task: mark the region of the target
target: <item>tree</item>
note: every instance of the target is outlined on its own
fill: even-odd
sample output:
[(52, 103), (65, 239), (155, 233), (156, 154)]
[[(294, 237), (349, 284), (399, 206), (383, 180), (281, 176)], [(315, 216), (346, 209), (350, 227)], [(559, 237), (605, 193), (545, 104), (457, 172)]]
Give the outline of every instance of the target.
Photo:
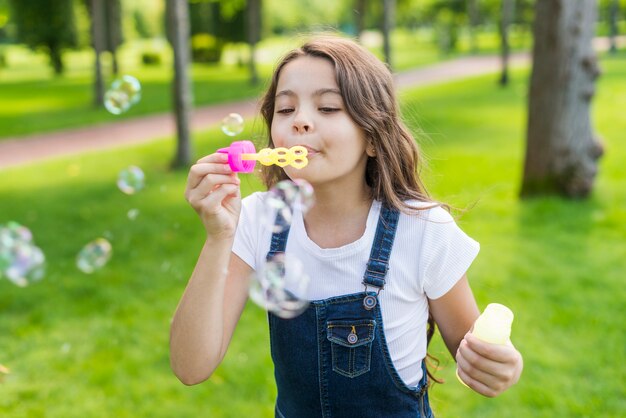
[(104, 8), (105, 36), (105, 50), (111, 54), (112, 62), (112, 71), (116, 76), (119, 72), (119, 68), (116, 51), (123, 41), (122, 27), (121, 8), (120, 0), (106, 0), (104, 3), (105, 7)]
[(384, 59), (390, 69), (392, 69), (391, 46), (391, 32), (395, 25), (395, 14), (396, 0), (383, 0), (382, 26)]
[(537, 0), (535, 9), (533, 65), (529, 93), (529, 110), (526, 155), (521, 193), (523, 197), (541, 194), (560, 194), (570, 197), (585, 197), (591, 192), (599, 158), (603, 154), (603, 149), (591, 126), (590, 111), (591, 100), (594, 94), (594, 83), (600, 72), (592, 44), (595, 28), (597, 4), (595, 0)]
[(262, 0), (248, 0), (246, 5), (247, 31), (247, 38), (250, 49), (249, 70), (250, 68), (250, 81), (252, 85), (257, 85), (259, 81), (259, 78), (256, 66), (256, 44), (261, 40), (261, 30), (262, 22), (261, 18)]
[(477, 0), (467, 0), (467, 11), (469, 24), (470, 46), (470, 50), (472, 54), (478, 53), (477, 32), (477, 28), (479, 23), (480, 13)]
[(77, 46), (77, 40), (72, 0), (32, 0), (28, 1), (10, 0), (10, 4), (12, 12), (11, 16), (17, 28), (17, 39), (34, 49), (41, 49), (48, 54), (55, 74), (59, 75), (63, 73), (64, 67), (62, 59), (62, 53), (63, 49)]
[(366, 0), (354, 0), (355, 2), (353, 11), (355, 19), (355, 27), (357, 39), (360, 39), (361, 34), (365, 28), (365, 20), (366, 4)]
[(91, 38), (95, 56), (94, 65), (94, 105), (97, 107), (101, 106), (104, 99), (104, 83), (102, 71), (101, 54), (104, 49), (105, 43), (104, 28), (105, 24), (104, 19), (104, 2), (107, 0), (88, 0), (88, 7), (91, 23)]
[(618, 27), (619, 5), (619, 0), (611, 0), (609, 7), (608, 13), (609, 21), (609, 36), (610, 46), (609, 51), (613, 54), (617, 53), (616, 39), (618, 32)]
[(173, 94), (173, 103), (176, 117), (177, 137), (177, 151), (172, 165), (176, 168), (187, 166), (191, 163), (192, 151), (189, 123), (193, 99), (188, 68), (190, 60), (190, 29), (188, 5), (186, 0), (166, 0), (166, 13), (168, 34), (174, 53), (174, 77), (172, 86)]
[(513, 18), (515, 7), (515, 0), (502, 0), (500, 21), (499, 28), (501, 43), (501, 75), (498, 83), (503, 86), (508, 85), (509, 78), (508, 73), (508, 69), (510, 49), (508, 35), (510, 25), (513, 20)]

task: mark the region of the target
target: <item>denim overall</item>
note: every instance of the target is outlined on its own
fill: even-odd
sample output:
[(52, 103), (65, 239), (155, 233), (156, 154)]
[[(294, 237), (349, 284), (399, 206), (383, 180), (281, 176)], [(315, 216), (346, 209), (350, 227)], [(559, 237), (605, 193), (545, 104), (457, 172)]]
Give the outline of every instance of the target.
[[(378, 294), (383, 288), (399, 215), (398, 211), (383, 205), (363, 282), (366, 288), (363, 292), (313, 301), (304, 313), (294, 319), (283, 319), (270, 313), (269, 318), (271, 353), (275, 368), (275, 377), (278, 391), (274, 416), (280, 418), (417, 418), (432, 417), (427, 392), (427, 373), (422, 362), (423, 375), (417, 387), (406, 387), (393, 365), (385, 338)], [(289, 229), (273, 234), (267, 260), (285, 251)]]

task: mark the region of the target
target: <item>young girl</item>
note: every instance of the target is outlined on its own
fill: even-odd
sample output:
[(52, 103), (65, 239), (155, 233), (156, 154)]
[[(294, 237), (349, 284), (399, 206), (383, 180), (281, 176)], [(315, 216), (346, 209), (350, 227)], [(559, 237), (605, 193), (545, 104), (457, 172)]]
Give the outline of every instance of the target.
[(474, 338), (469, 332), (479, 313), (465, 273), (478, 252), (480, 245), (462, 232), (442, 205), (431, 200), (418, 176), (418, 148), (400, 117), (391, 73), (377, 58), (353, 41), (334, 37), (320, 37), (289, 53), (278, 65), (260, 109), (269, 129), (269, 147), (306, 146), (309, 164), (303, 169), (263, 167), (263, 177), (267, 188), (286, 178), (307, 180), (314, 188), (317, 203), (304, 215), (296, 211), (290, 229), (274, 234), (258, 220), (265, 193), (255, 193), (241, 201), (238, 177), (228, 167), (226, 154), (214, 153), (199, 160), (190, 170), (185, 197), (200, 216), (208, 236), (171, 325), (171, 365), (183, 384), (196, 384), (208, 379), (223, 359), (248, 296), (249, 276), (276, 254), (286, 252), (299, 258), (312, 279), (307, 297), (312, 303), (302, 315), (286, 320), (269, 313), (270, 340), (278, 392), (275, 409), (276, 417), (431, 417), (425, 363), (429, 315), (434, 319), (449, 350), (457, 362), (459, 376), (470, 388), (488, 397), (496, 396), (517, 382), (522, 369), (522, 357), (513, 346), (492, 345)]

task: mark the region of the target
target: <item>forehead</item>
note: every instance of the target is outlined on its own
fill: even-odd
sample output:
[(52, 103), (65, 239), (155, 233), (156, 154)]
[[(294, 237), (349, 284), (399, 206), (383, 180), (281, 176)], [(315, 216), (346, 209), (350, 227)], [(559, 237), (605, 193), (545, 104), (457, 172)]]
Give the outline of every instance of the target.
[(334, 65), (328, 59), (317, 57), (303, 56), (295, 59), (284, 66), (281, 71), (278, 80), (277, 87), (277, 91), (286, 90), (299, 90), (329, 88), (338, 88), (335, 73)]

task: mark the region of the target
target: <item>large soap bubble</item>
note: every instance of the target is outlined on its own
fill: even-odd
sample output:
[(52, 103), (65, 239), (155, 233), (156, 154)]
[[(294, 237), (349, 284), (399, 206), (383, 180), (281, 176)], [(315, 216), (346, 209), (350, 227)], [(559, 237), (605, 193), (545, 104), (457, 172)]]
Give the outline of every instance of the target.
[(112, 254), (112, 247), (109, 241), (104, 238), (99, 238), (85, 245), (78, 254), (76, 260), (76, 264), (79, 269), (85, 273), (91, 273), (103, 267), (109, 260)]
[(105, 94), (104, 99), (105, 108), (112, 114), (118, 115), (127, 111), (132, 106), (140, 101), (141, 97), (141, 84), (136, 78), (129, 75), (124, 75), (113, 82)]
[(301, 261), (292, 255), (284, 254), (277, 254), (252, 275), (249, 295), (256, 304), (282, 318), (288, 319), (296, 317), (306, 310), (309, 304), (307, 294), (310, 282), (310, 278), (305, 272)]
[(301, 179), (294, 180), (284, 180), (276, 184), (265, 196), (261, 218), (261, 222), (273, 232), (279, 233), (289, 228), (292, 222), (294, 211), (300, 211), (303, 215), (312, 207), (315, 202), (313, 188), (309, 183)]
[(119, 172), (118, 177), (117, 183), (118, 187), (123, 193), (131, 195), (136, 193), (144, 188), (145, 184), (145, 176), (143, 171), (139, 167), (135, 166), (129, 166), (128, 168), (124, 169)]
[(33, 243), (33, 236), (31, 231), (26, 227), (16, 222), (10, 222), (5, 225), (0, 225), (0, 278), (4, 277), (18, 286), (23, 287), (35, 281), (41, 280), (44, 276), (45, 272), (45, 256), (42, 250)]
[(231, 113), (222, 120), (222, 124), (221, 128), (224, 133), (229, 136), (235, 136), (242, 132), (244, 128), (244, 119), (240, 114), (236, 113)]

